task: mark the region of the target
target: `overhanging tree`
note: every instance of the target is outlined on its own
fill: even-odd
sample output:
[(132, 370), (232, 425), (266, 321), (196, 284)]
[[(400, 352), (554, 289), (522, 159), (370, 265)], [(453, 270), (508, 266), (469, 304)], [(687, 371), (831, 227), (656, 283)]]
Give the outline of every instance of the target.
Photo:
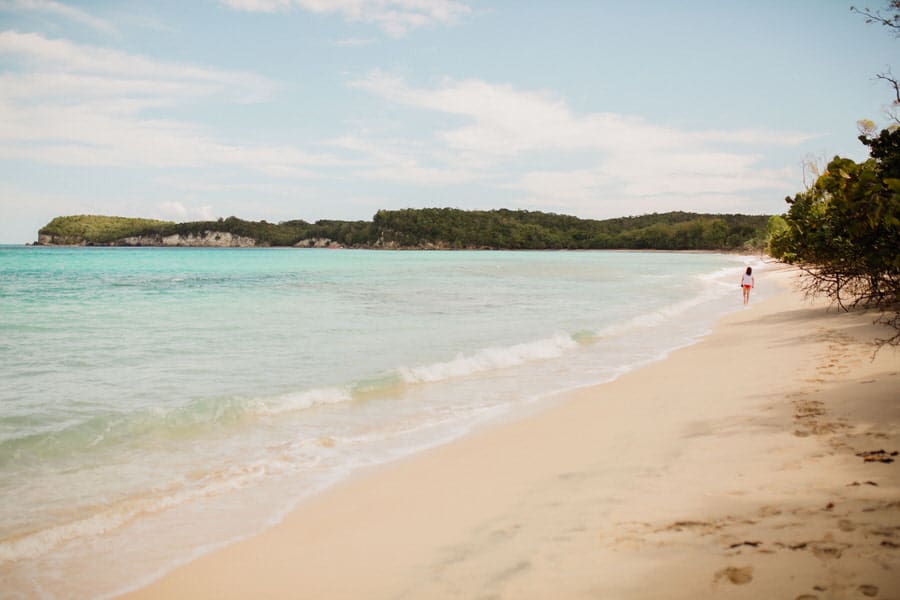
[(783, 218), (787, 228), (780, 227), (771, 234), (770, 249), (775, 257), (797, 265), (807, 273), (803, 284), (808, 295), (827, 295), (845, 309), (861, 306), (878, 308), (884, 312), (883, 321), (894, 327), (897, 333), (884, 342), (900, 344), (900, 129), (885, 129), (877, 137), (860, 136), (860, 140), (870, 148), (870, 159), (860, 163), (836, 156), (810, 189), (785, 200), (792, 206)]
[[(900, 113), (900, 82), (889, 69), (876, 77), (892, 85), (894, 99), (886, 112), (893, 124), (879, 133), (873, 121), (860, 121), (860, 142), (869, 147), (869, 159), (861, 163), (836, 156), (810, 188), (786, 200), (791, 205), (783, 220), (774, 217), (769, 224), (769, 249), (772, 256), (800, 266), (808, 274), (803, 280), (807, 294), (828, 296), (844, 309), (860, 306), (879, 308), (883, 312), (880, 320), (894, 328), (895, 334), (882, 343), (900, 344)], [(868, 23), (882, 24), (900, 38), (900, 0), (890, 0), (887, 14), (865, 8), (850, 7), (852, 11), (863, 15)]]

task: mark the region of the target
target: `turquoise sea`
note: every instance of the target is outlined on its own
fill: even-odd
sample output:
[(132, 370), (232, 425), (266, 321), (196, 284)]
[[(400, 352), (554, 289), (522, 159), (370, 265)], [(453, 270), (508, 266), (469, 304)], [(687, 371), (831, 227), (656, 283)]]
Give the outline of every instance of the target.
[[(479, 426), (541, 409), (560, 391), (606, 381), (700, 338), (725, 313), (742, 308), (739, 280), (745, 264), (761, 267), (753, 258), (732, 255), (607, 252), (444, 252), (266, 249), (62, 248), (0, 246), (0, 589), (4, 597), (102, 598), (145, 582), (184, 561), (273, 524), (300, 501), (366, 466), (380, 464), (461, 436)], [(753, 301), (767, 295), (762, 276)]]

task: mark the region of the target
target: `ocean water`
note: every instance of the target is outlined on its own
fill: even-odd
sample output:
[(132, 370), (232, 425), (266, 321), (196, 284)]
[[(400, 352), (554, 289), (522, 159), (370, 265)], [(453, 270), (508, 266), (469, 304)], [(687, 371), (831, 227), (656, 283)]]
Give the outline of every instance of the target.
[[(562, 391), (613, 379), (699, 338), (725, 313), (742, 308), (739, 279), (745, 265), (764, 267), (751, 258), (731, 255), (607, 252), (410, 252), (271, 249), (55, 248), (0, 246), (0, 589), (4, 597), (102, 598), (140, 584), (193, 557), (271, 526), (299, 502), (366, 466), (384, 463), (459, 437), (477, 427), (540, 409)], [(752, 298), (766, 296), (765, 276)]]

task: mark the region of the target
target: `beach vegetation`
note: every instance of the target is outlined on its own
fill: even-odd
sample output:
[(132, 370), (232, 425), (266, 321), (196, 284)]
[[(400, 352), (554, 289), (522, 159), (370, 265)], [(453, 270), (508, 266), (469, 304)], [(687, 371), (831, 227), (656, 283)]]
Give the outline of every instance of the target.
[[(891, 124), (880, 132), (873, 120), (865, 119), (858, 122), (859, 141), (869, 148), (869, 158), (860, 163), (837, 155), (807, 190), (785, 199), (790, 206), (784, 217), (786, 227), (770, 223), (769, 249), (772, 256), (799, 266), (806, 274), (803, 285), (808, 295), (825, 295), (846, 311), (857, 306), (881, 310), (880, 321), (892, 327), (895, 335), (879, 342), (900, 345), (900, 112), (900, 81), (889, 69), (876, 75), (876, 79), (887, 83), (892, 89), (891, 105), (884, 110)], [(887, 13), (851, 7), (851, 11), (863, 15), (868, 23), (875, 23), (887, 27), (896, 37), (900, 37), (900, 0), (891, 0)]]
[(786, 251), (785, 245), (789, 231), (789, 227), (784, 217), (780, 215), (774, 215), (769, 218), (767, 225), (767, 252), (770, 256), (783, 257)]
[(786, 228), (770, 229), (769, 251), (774, 257), (799, 266), (805, 272), (804, 285), (807, 294), (828, 296), (842, 308), (871, 307), (884, 311), (883, 321), (893, 326), (897, 332), (888, 342), (900, 345), (900, 128), (890, 127), (877, 134), (861, 135), (859, 140), (870, 149), (870, 157), (862, 163), (836, 156), (809, 189), (785, 200), (791, 206), (783, 217)]

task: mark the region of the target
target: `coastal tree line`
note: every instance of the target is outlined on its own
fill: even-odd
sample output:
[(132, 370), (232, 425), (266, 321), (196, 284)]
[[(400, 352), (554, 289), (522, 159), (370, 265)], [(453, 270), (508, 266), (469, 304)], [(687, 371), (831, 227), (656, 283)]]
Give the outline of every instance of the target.
[(249, 221), (233, 217), (211, 221), (179, 223), (141, 219), (85, 215), (57, 217), (39, 231), (40, 235), (51, 236), (56, 244), (116, 245), (126, 238), (139, 236), (200, 235), (207, 231), (225, 232), (254, 239), (259, 246), (294, 246), (306, 240), (326, 239), (346, 247), (530, 249), (633, 249), (754, 251), (764, 248), (767, 240), (768, 215), (712, 214), (673, 212), (603, 220), (582, 219), (572, 216), (534, 211), (514, 210), (467, 211), (453, 208), (379, 210), (370, 221), (321, 220), (312, 223), (297, 219), (274, 224), (264, 221)]

